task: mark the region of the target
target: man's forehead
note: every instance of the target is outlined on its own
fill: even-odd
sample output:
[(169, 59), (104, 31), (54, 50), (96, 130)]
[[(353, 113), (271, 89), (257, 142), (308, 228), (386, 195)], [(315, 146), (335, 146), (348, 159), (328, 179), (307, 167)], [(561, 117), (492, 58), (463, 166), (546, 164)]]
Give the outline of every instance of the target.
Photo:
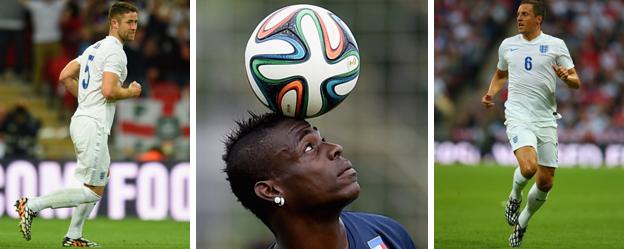
[(524, 12), (522, 11), (532, 12), (533, 10), (533, 5), (528, 3), (523, 3), (525, 4), (521, 4), (518, 9), (518, 12)]
[(304, 120), (292, 119), (288, 119), (275, 126), (271, 133), (274, 137), (274, 140), (278, 140), (281, 145), (289, 147), (293, 149), (306, 134), (317, 131), (316, 127), (311, 126), (308, 122)]
[(283, 133), (287, 134), (288, 137), (294, 136), (298, 138), (298, 136), (302, 133), (306, 132), (306, 130), (315, 129), (308, 122), (304, 120), (294, 119), (288, 119), (283, 122), (277, 127), (275, 128), (279, 129), (283, 129)]
[(138, 13), (136, 12), (128, 12), (126, 13), (121, 14), (117, 17), (119, 17), (119, 19), (124, 20), (130, 19), (134, 20), (138, 19)]

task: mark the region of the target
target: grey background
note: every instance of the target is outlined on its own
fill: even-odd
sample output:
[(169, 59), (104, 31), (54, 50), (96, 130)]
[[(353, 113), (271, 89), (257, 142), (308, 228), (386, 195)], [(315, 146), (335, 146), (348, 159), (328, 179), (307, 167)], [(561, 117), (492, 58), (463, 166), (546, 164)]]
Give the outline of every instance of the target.
[[(348, 209), (383, 214), (397, 220), (405, 226), (419, 248), (426, 248), (427, 244), (427, 13), (427, 1), (395, 0), (337, 0), (307, 2), (327, 9), (338, 15), (351, 29), (359, 45), (361, 58), (361, 72), (356, 88), (346, 100), (336, 108), (323, 116), (307, 120), (319, 128), (324, 138), (344, 146), (344, 156), (350, 159), (357, 170), (362, 190), (360, 196)], [(244, 66), (244, 49), (253, 29), (265, 16), (282, 7), (300, 2), (263, 0), (257, 1), (229, 0), (197, 1), (196, 17), (197, 23), (197, 150), (197, 248), (263, 248), (264, 243), (273, 241), (273, 236), (264, 225), (236, 201), (222, 172), (223, 137), (235, 126), (233, 120), (247, 118), (246, 111), (264, 112), (268, 111), (254, 96), (247, 81)]]

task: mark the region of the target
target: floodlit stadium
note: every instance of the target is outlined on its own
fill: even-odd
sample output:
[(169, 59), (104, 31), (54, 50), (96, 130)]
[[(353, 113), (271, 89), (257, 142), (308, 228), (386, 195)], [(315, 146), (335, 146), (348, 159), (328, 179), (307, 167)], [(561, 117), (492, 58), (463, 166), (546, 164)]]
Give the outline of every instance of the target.
[[(190, 227), (190, 81), (190, 1), (130, 1), (139, 8), (138, 27), (134, 41), (127, 42), (123, 48), (127, 58), (127, 83), (137, 81), (143, 86), (140, 98), (122, 100), (117, 103), (116, 115), (108, 141), (111, 160), (109, 181), (102, 199), (98, 203), (90, 217), (98, 217), (85, 223), (84, 235), (105, 247), (133, 247), (189, 248)], [(78, 105), (76, 99), (58, 79), (62, 69), (92, 44), (106, 37), (109, 31), (108, 10), (115, 1), (5, 1), (0, 11), (0, 198), (0, 222), (4, 232), (0, 236), (0, 248), (47, 248), (61, 244), (73, 209), (48, 209), (40, 211), (32, 226), (32, 240), (27, 242), (20, 235), (14, 203), (21, 196), (40, 196), (62, 188), (82, 186), (74, 177), (76, 155), (69, 131), (70, 120)]]

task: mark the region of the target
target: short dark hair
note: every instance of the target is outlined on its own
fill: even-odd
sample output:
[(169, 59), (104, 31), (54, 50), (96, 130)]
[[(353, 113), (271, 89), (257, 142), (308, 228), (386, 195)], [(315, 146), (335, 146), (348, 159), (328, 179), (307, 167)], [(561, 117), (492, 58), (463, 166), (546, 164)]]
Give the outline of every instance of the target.
[(533, 6), (533, 10), (536, 16), (542, 16), (542, 23), (545, 19), (545, 5), (543, 0), (522, 0), (520, 4), (520, 5), (525, 4), (530, 4)]
[(127, 2), (116, 2), (109, 8), (108, 17), (109, 22), (114, 18), (120, 17), (119, 16), (127, 13), (136, 12), (138, 13), (138, 8), (132, 4)]
[(261, 143), (262, 138), (265, 138), (268, 132), (280, 123), (288, 119), (293, 119), (276, 113), (267, 113), (260, 115), (250, 112), (249, 113), (251, 117), (246, 120), (236, 121), (237, 127), (226, 138), (224, 142), (225, 146), (225, 153), (222, 157), (226, 165), (223, 170), (226, 174), (232, 191), (242, 205), (253, 213), (261, 220), (266, 223), (268, 208), (267, 202), (256, 195), (254, 190), (255, 184), (259, 181), (267, 180), (277, 174), (272, 166), (274, 162), (270, 161), (269, 154)]

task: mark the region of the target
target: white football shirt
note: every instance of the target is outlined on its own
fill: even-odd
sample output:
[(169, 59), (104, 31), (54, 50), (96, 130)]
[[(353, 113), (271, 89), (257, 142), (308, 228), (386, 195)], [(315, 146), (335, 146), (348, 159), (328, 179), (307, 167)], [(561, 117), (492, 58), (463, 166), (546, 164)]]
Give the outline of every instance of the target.
[(115, 114), (115, 101), (107, 101), (102, 92), (102, 80), (103, 72), (110, 72), (119, 76), (119, 85), (124, 82), (127, 76), (127, 58), (121, 42), (112, 36), (109, 36), (88, 47), (77, 59), (80, 65), (80, 72), (78, 84), (78, 107), (73, 116), (88, 116), (98, 120), (98, 123), (104, 127), (109, 135)]
[(555, 95), (556, 83), (558, 78), (552, 65), (557, 65), (567, 69), (573, 68), (574, 65), (568, 50), (563, 40), (540, 32), (539, 36), (530, 41), (525, 40), (521, 34), (505, 39), (499, 47), (498, 69), (502, 71), (508, 71), (508, 98), (505, 104), (505, 116), (507, 121), (514, 121), (540, 123), (556, 126), (556, 120), (559, 116), (556, 112), (556, 99)]

